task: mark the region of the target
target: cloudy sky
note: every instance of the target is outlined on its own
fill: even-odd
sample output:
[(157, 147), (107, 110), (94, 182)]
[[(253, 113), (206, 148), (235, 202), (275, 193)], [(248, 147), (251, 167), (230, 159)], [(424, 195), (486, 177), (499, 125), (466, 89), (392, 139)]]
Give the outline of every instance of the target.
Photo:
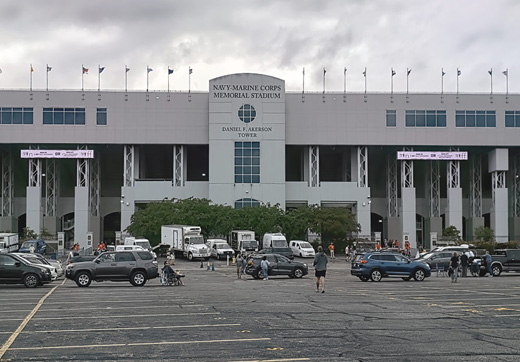
[[(149, 90), (167, 90), (168, 66), (175, 70), (170, 77), (170, 90), (183, 91), (188, 90), (188, 68), (192, 68), (191, 91), (208, 91), (208, 80), (222, 75), (246, 72), (266, 74), (284, 79), (287, 91), (301, 91), (305, 66), (305, 91), (323, 91), (323, 69), (327, 69), (325, 82), (327, 91), (344, 92), (344, 67), (347, 67), (347, 91), (363, 92), (365, 80), (362, 73), (367, 68), (367, 92), (390, 91), (391, 69), (395, 69), (394, 92), (406, 92), (406, 69), (412, 69), (408, 79), (410, 92), (439, 92), (441, 87), (441, 68), (445, 69), (444, 92), (456, 92), (457, 68), (461, 70), (459, 81), (460, 92), (489, 92), (492, 78), (494, 93), (506, 92), (506, 77), (501, 73), (509, 68), (509, 92), (520, 92), (520, 0), (284, 0), (91, 0), (83, 1), (61, 0), (0, 1), (0, 89), (28, 89), (30, 81), (30, 64), (33, 68), (33, 89), (46, 88), (46, 64), (53, 68), (49, 75), (49, 89), (81, 89), (81, 65), (90, 70), (83, 78), (85, 89), (98, 89), (98, 65), (106, 68), (101, 75), (101, 89), (124, 89), (125, 64), (128, 68), (128, 90), (145, 90), (147, 85), (147, 65), (154, 70), (149, 73)], [(493, 68), (492, 77), (487, 72)]]

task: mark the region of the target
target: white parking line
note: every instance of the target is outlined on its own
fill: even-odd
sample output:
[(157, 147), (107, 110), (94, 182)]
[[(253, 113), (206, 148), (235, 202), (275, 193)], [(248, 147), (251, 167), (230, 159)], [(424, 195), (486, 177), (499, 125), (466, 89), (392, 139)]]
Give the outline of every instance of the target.
[(56, 289), (60, 285), (57, 285), (52, 289), (40, 299), (38, 303), (22, 322), (16, 330), (4, 344), (0, 350), (0, 361), (5, 353), (14, 342), (18, 336), (36, 313), (44, 302)]
[[(162, 314), (140, 315), (109, 315), (103, 316), (104, 319), (117, 318), (130, 318), (128, 317), (137, 318), (144, 318), (165, 316), (169, 316), (173, 317), (178, 316), (203, 315), (219, 315), (219, 312), (195, 312), (193, 313), (168, 313)], [(65, 317), (61, 316), (59, 317), (38, 317), (32, 319), (34, 320), (61, 320)], [(99, 319), (99, 315), (91, 315), (89, 316), (74, 316), (74, 319)], [(21, 319), (3, 319), (3, 321), (15, 321)]]
[(211, 340), (178, 341), (147, 342), (131, 343), (102, 344), (84, 345), (49, 346), (25, 347), (12, 348), (9, 350), (16, 350), (20, 351), (27, 350), (36, 350), (69, 349), (94, 348), (112, 348), (117, 347), (140, 346), (170, 345), (204, 344), (205, 343), (228, 343), (247, 342), (268, 341), (272, 338), (250, 338), (248, 339), (233, 339)]
[(231, 362), (282, 362), (301, 361), (308, 361), (311, 359), (307, 358), (287, 358), (285, 359), (275, 359), (255, 360), (246, 360), (228, 361)]
[(196, 328), (223, 327), (232, 327), (240, 326), (240, 323), (228, 324), (208, 324), (188, 325), (170, 326), (136, 327), (107, 328), (74, 329), (49, 330), (33, 331), (23, 331), (22, 334), (48, 333), (54, 333), (91, 332), (119, 331), (134, 330), (143, 330), (166, 329), (183, 329)]

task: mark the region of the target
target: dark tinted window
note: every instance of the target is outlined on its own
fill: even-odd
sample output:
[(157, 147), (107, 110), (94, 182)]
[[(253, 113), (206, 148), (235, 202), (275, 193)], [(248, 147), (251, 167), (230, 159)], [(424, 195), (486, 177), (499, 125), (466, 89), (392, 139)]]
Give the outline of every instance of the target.
[(148, 252), (143, 251), (139, 251), (138, 253), (137, 251), (138, 256), (143, 260), (152, 260), (153, 258), (152, 254)]
[(369, 258), (369, 259), (374, 260), (381, 260), (381, 255), (371, 255)]
[(133, 254), (129, 252), (122, 252), (116, 254), (116, 262), (122, 262), (135, 261), (135, 258)]
[(381, 260), (388, 261), (395, 261), (395, 259), (394, 255), (380, 255)]
[(14, 258), (8, 255), (2, 254), (0, 254), (0, 265), (14, 265), (16, 261)]

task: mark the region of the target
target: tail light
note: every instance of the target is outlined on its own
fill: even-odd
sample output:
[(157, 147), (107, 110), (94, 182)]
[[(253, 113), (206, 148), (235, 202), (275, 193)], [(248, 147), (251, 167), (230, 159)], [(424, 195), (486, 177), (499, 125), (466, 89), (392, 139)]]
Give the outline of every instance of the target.
[(361, 264), (365, 264), (369, 261), (367, 260), (361, 260), (360, 262)]

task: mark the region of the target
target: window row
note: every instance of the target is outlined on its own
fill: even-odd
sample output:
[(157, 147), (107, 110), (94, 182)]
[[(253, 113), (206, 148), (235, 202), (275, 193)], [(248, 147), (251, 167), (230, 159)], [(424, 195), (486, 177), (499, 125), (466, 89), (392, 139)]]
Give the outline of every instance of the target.
[[(447, 123), (446, 110), (405, 110), (405, 127), (446, 127)], [(472, 127), (480, 128), (487, 127), (492, 128), (496, 127), (496, 111), (489, 111), (465, 110), (465, 111), (455, 111), (455, 127), (474, 128)], [(520, 111), (505, 111), (505, 127), (520, 127)], [(386, 127), (397, 127), (397, 110), (386, 110)]]
[(5, 107), (0, 107), (0, 124), (33, 124), (33, 108), (27, 108)]

